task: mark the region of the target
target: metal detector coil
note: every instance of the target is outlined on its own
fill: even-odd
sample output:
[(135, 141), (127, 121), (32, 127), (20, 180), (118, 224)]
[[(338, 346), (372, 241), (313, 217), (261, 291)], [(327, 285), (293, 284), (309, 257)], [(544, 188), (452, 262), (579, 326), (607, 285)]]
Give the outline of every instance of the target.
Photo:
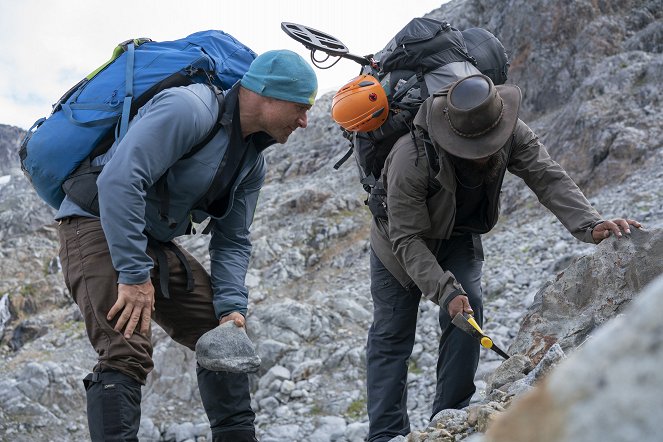
[[(281, 28), (286, 34), (295, 40), (303, 44), (307, 49), (311, 50), (311, 59), (314, 65), (321, 69), (328, 69), (338, 62), (342, 58), (349, 59), (358, 63), (363, 66), (371, 64), (372, 61), (370, 57), (359, 56), (350, 54), (348, 48), (338, 39), (326, 33), (307, 26), (289, 22), (281, 22)], [(317, 50), (325, 53), (328, 56), (322, 60), (316, 59), (314, 55)], [(331, 57), (339, 57), (330, 66), (323, 66), (319, 64), (327, 61)]]

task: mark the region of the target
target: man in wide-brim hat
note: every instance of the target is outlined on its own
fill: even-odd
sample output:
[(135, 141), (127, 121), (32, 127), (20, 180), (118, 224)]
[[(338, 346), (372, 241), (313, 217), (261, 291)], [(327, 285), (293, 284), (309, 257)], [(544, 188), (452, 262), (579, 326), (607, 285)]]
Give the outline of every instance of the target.
[(443, 333), (439, 348), (436, 392), (431, 416), (446, 408), (462, 408), (468, 405), (476, 389), (473, 381), (479, 359), (479, 343), (459, 329), (451, 328), (451, 319), (459, 312), (472, 313), (480, 326), (483, 321), (481, 278), (483, 255), (480, 235), (489, 232), (498, 220), (500, 190), (507, 170), (524, 180), (542, 202), (578, 240), (595, 244), (611, 235), (630, 234), (630, 226), (641, 227), (637, 221), (625, 219), (604, 220), (560, 165), (553, 161), (532, 130), (518, 118), (521, 95), (520, 89), (513, 85), (494, 86), (488, 77), (478, 74), (460, 80), (426, 100), (415, 118), (416, 140), (407, 133), (395, 144), (386, 161), (381, 177), (386, 193), (387, 218), (374, 217), (371, 233), (371, 289), (374, 305), (374, 320), (369, 332), (367, 350), (367, 381), (370, 442), (386, 441), (410, 431), (407, 413), (407, 369), (414, 342), (419, 301), (422, 295), (440, 306), (439, 320)]

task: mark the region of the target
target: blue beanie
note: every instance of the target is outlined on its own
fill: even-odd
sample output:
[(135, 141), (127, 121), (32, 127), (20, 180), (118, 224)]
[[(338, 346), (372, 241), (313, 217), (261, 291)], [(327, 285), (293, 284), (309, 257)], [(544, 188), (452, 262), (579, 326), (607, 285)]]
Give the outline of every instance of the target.
[(309, 64), (300, 56), (294, 52), (287, 50), (272, 50), (259, 55), (252, 63), (250, 67), (241, 80), (241, 86), (260, 95), (303, 104), (313, 105), (317, 92), (317, 81), (315, 73)]

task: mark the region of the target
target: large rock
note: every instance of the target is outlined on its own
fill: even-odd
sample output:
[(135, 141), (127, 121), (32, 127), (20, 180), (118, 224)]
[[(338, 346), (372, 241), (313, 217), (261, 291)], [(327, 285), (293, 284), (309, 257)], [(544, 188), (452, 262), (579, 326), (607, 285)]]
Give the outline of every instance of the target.
[(663, 429), (661, 414), (663, 403), (660, 387), (663, 383), (663, 347), (661, 337), (663, 333), (663, 275), (654, 281), (622, 314), (596, 332), (592, 339), (554, 370), (545, 382), (516, 401), (504, 415), (497, 417), (488, 430), (484, 442), (556, 442), (651, 441), (660, 440)]
[(246, 334), (244, 328), (235, 326), (234, 321), (229, 321), (205, 333), (196, 343), (196, 355), (198, 363), (206, 369), (214, 371), (223, 371), (235, 373), (245, 373), (258, 371), (260, 364), (260, 359), (256, 354), (254, 345)]
[(523, 98), (524, 112), (530, 115), (538, 115), (565, 104), (574, 91), (591, 72), (596, 62), (624, 51), (639, 50), (660, 54), (663, 41), (660, 0), (630, 0), (598, 2), (590, 0), (559, 1), (541, 0), (503, 0), (497, 4), (488, 0), (458, 0), (450, 2), (428, 15), (434, 18), (448, 20), (457, 28), (464, 29), (473, 26), (482, 26), (494, 32), (503, 43), (511, 61), (508, 81), (519, 85), (526, 92)]
[(521, 327), (509, 350), (509, 354), (525, 354), (536, 364), (554, 343), (558, 342), (565, 352), (582, 344), (596, 327), (618, 314), (641, 289), (663, 271), (663, 230), (648, 231), (633, 229), (631, 236), (618, 239), (612, 237), (605, 240), (597, 247), (596, 253), (582, 257), (558, 276), (556, 281), (550, 282), (538, 292), (522, 323)]

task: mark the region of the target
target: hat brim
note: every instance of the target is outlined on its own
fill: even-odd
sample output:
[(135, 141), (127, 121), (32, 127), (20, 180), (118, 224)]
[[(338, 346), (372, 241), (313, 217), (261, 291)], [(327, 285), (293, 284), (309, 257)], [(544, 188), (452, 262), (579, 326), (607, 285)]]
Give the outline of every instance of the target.
[(444, 114), (444, 110), (447, 106), (447, 94), (434, 98), (429, 115), (428, 131), (432, 141), (445, 151), (455, 156), (471, 160), (485, 158), (497, 152), (508, 140), (512, 134), (518, 119), (518, 115), (521, 98), (521, 91), (516, 85), (501, 85), (495, 86), (504, 104), (504, 108), (502, 118), (496, 127), (482, 135), (472, 138), (460, 136), (454, 132)]

